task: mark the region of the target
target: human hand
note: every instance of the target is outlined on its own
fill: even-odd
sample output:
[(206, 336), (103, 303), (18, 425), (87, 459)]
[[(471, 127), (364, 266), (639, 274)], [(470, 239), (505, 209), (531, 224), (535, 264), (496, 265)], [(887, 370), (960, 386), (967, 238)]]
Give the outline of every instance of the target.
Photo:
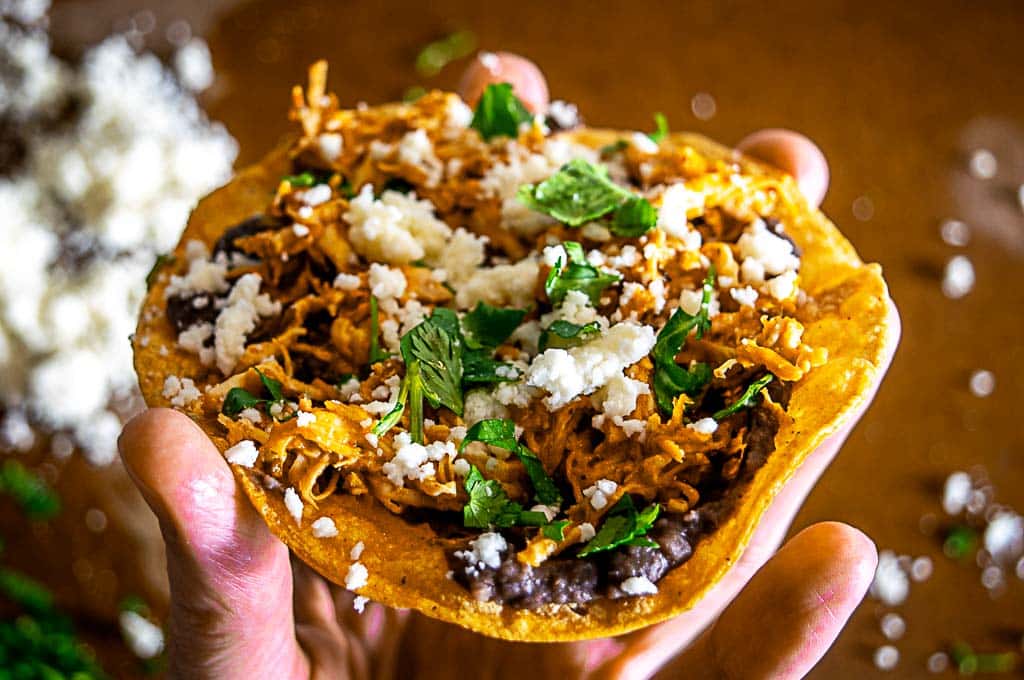
[[(820, 523), (798, 534), (770, 560), (802, 502), (839, 449), (860, 414), (810, 456), (769, 509), (741, 560), (692, 612), (619, 639), (557, 645), (524, 645), (491, 640), (450, 626), (371, 603), (361, 617), (351, 610), (351, 597), (332, 588), (301, 564), (290, 563), (288, 554), (236, 486), (231, 471), (209, 439), (186, 416), (156, 408), (129, 422), (119, 444), (127, 467), (159, 520), (166, 545), (171, 594), (168, 628), (169, 674), (181, 678), (356, 678), (406, 676), (443, 677), (521, 675), (524, 661), (538, 676), (646, 678), (658, 672), (699, 677), (802, 677), (826, 652), (868, 587), (875, 567), (875, 548), (863, 534), (843, 524)], [(739, 148), (790, 171), (813, 203), (820, 201), (828, 182), (828, 170), (820, 151), (807, 139), (788, 131), (762, 131), (742, 141)], [(533, 79), (527, 104), (538, 109), (546, 105), (547, 91), (539, 70), (527, 61), (490, 74), (497, 80)], [(463, 83), (478, 84), (480, 78), (469, 73)], [(886, 368), (896, 342), (886, 354)]]
[[(668, 675), (684, 669), (686, 677), (802, 677), (826, 652), (869, 586), (877, 557), (872, 541), (854, 528), (839, 523), (822, 523), (805, 529), (772, 558), (800, 507), (863, 414), (866, 405), (812, 453), (772, 503), (740, 560), (701, 602), (699, 607), (674, 619), (601, 646), (592, 645), (582, 654), (586, 666), (599, 668), (592, 677), (649, 677), (660, 671)], [(829, 170), (824, 154), (805, 136), (787, 129), (765, 129), (747, 136), (737, 144), (737, 150), (792, 174), (810, 205), (819, 206), (829, 185)], [(468, 68), (461, 81), (461, 95), (472, 105), (489, 83), (510, 82), (532, 111), (546, 110), (549, 92), (541, 69), (518, 55), (501, 53), (485, 60), (478, 57)], [(889, 366), (899, 340), (899, 316), (892, 307), (895, 329), (885, 350), (879, 382)], [(718, 618), (718, 622), (692, 646), (694, 639)], [(878, 383), (874, 384), (868, 403), (874, 398)]]

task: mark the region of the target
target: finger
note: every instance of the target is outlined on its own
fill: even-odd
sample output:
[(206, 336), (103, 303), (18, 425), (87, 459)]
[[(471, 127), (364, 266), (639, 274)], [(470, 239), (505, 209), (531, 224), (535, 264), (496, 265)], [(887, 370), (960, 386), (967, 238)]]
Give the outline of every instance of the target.
[(237, 488), (232, 473), (211, 441), (188, 417), (169, 409), (152, 409), (129, 421), (118, 442), (125, 465), (158, 519), (166, 545), (171, 604), (168, 620), (169, 640), (169, 673), (171, 677), (206, 678), (235, 678), (306, 677), (309, 666), (294, 636), (292, 605), (292, 581), (287, 549), (271, 533)]
[(721, 612), (774, 553), (807, 495), (838, 452), (847, 437), (873, 399), (883, 376), (889, 368), (899, 341), (901, 326), (898, 310), (889, 301), (893, 327), (882, 354), (878, 378), (863, 406), (840, 431), (830, 437), (809, 456), (782, 490), (763, 516), (750, 542), (737, 562), (715, 587), (704, 597), (696, 607), (666, 622), (643, 630), (626, 637), (625, 656), (642, 653), (665, 660), (685, 649)]
[(297, 639), (309, 658), (314, 669), (313, 678), (366, 678), (363, 650), (355, 649), (358, 643), (345, 635), (337, 621), (334, 602), (327, 584), (321, 577), (297, 559), (292, 559), (292, 568), (294, 583), (294, 605)]
[(533, 114), (547, 112), (549, 101), (548, 87), (544, 76), (537, 65), (522, 56), (507, 52), (482, 52), (477, 55), (464, 72), (459, 87), (459, 94), (471, 106), (475, 106), (488, 84), (509, 83), (518, 97)]
[[(704, 673), (696, 677), (803, 678), (826, 653), (866, 593), (877, 565), (877, 554), (873, 542), (858, 530), (840, 523), (820, 523), (806, 529), (793, 538), (753, 579), (710, 631), (699, 640), (692, 650), (674, 660), (665, 670), (666, 676), (678, 669), (703, 669)], [(751, 629), (752, 622), (757, 622), (756, 632)]]
[(820, 205), (827, 192), (830, 176), (827, 160), (821, 150), (807, 137), (794, 131), (776, 128), (757, 131), (749, 135), (739, 142), (737, 149), (742, 152), (776, 167), (792, 175), (809, 203), (816, 207)]

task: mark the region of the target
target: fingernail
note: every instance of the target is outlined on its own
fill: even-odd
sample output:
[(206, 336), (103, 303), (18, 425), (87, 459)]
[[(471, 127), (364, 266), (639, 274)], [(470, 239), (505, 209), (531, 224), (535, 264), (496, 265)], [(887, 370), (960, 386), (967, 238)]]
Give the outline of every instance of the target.
[(512, 85), (513, 91), (532, 113), (543, 113), (548, 109), (549, 95), (546, 80), (538, 66), (528, 59), (510, 52), (480, 52), (465, 70), (459, 86), (459, 93), (466, 102), (474, 107), (488, 85), (506, 82)]

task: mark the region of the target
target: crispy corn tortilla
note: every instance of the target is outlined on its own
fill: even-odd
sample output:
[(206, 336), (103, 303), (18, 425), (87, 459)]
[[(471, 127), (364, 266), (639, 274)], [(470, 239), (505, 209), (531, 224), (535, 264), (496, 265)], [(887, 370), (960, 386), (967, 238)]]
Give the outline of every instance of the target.
[[(878, 264), (864, 264), (851, 245), (822, 213), (807, 206), (791, 179), (785, 178), (780, 188), (802, 211), (786, 230), (801, 250), (801, 286), (816, 299), (821, 311), (819, 319), (806, 324), (805, 341), (828, 349), (828, 362), (795, 384), (787, 411), (793, 419), (782, 423), (775, 440), (776, 449), (741, 491), (730, 517), (698, 543), (691, 558), (662, 577), (656, 595), (621, 599), (598, 599), (583, 606), (551, 605), (532, 611), (476, 601), (464, 587), (444, 576), (450, 568), (445, 549), (428, 523), (412, 524), (370, 498), (336, 494), (319, 504), (318, 514), (334, 519), (340, 536), (329, 540), (314, 538), (307, 521), (299, 527), (285, 509), (280, 489), (269, 491), (262, 473), (232, 465), (241, 486), (274, 533), (308, 564), (334, 583), (344, 584), (351, 548), (360, 540), (367, 546), (360, 560), (369, 569), (369, 582), (358, 593), (392, 607), (415, 609), (431, 617), (493, 637), (519, 641), (574, 641), (624, 633), (664, 620), (696, 607), (739, 558), (772, 500), (810, 453), (869, 400), (872, 386), (879, 378), (885, 349), (894, 331), (886, 287)], [(239, 173), (235, 180), (202, 201), (194, 211), (175, 253), (180, 264), (186, 241), (197, 239), (211, 246), (225, 230), (264, 210), (282, 175), (291, 171), (287, 146), (274, 150), (260, 163)], [(176, 348), (176, 332), (166, 318), (164, 292), (173, 263), (167, 266), (149, 291), (134, 340), (135, 362), (143, 395), (150, 406), (170, 406), (161, 389), (167, 375), (200, 376), (205, 370), (196, 356)], [(692, 147), (708, 159), (727, 159), (740, 163), (746, 173), (782, 178), (782, 174), (698, 135), (674, 133), (668, 143)], [(597, 148), (621, 138), (623, 133), (610, 130), (584, 129), (566, 133), (572, 140)], [(215, 417), (191, 414), (222, 451), (228, 446)]]

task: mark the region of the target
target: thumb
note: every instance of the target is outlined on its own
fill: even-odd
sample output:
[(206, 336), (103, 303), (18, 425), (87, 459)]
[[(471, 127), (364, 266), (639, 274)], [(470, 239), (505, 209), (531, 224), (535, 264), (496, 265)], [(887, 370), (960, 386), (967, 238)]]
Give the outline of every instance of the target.
[(695, 665), (708, 671), (707, 677), (735, 677), (796, 679), (804, 677), (826, 653), (867, 591), (877, 563), (875, 547), (868, 537), (846, 524), (825, 522), (813, 525), (796, 535), (758, 573), (708, 632), (689, 650), (666, 669), (670, 678), (674, 669)]
[(127, 423), (118, 445), (125, 465), (159, 521), (166, 546), (172, 605), (168, 619), (170, 677), (244, 679), (308, 677), (308, 664), (295, 638), (292, 604), (292, 580), (287, 549), (270, 532), (239, 490), (228, 466), (207, 436), (187, 416), (168, 409), (151, 409)]

